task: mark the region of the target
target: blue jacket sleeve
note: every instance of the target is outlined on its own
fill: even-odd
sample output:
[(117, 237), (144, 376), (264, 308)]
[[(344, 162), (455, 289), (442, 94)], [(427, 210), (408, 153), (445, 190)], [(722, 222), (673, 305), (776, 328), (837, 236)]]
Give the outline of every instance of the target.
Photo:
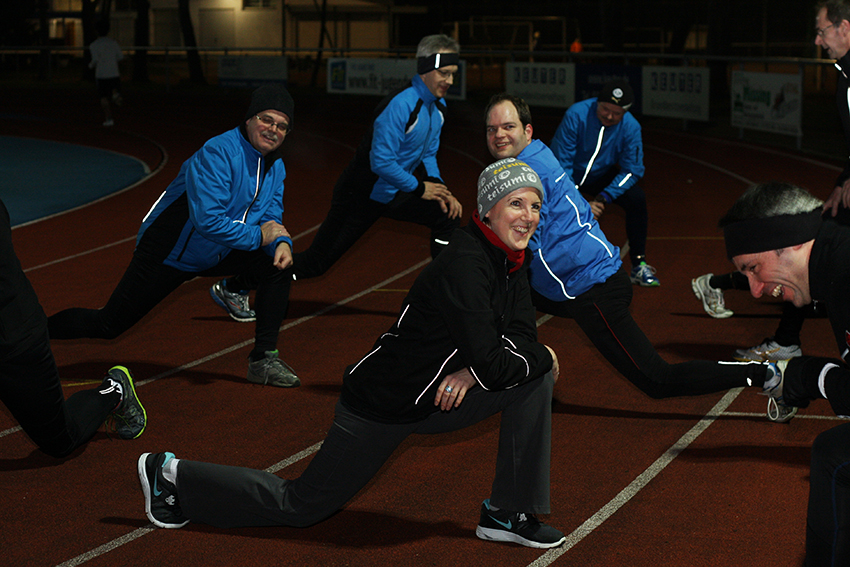
[(373, 136), (370, 154), (370, 166), (372, 171), (386, 182), (404, 192), (411, 192), (417, 189), (419, 183), (416, 177), (402, 168), (398, 163), (397, 157), (404, 138), (404, 128), (410, 109), (396, 97), (375, 120), (373, 127)]
[(247, 225), (240, 219), (228, 215), (228, 208), (234, 189), (233, 171), (224, 147), (207, 144), (193, 156), (186, 172), (186, 189), (188, 200), (190, 218), (197, 231), (207, 239), (230, 248), (242, 250), (254, 250), (260, 248), (262, 241), (261, 227), (257, 225)]
[[(438, 131), (436, 135), (433, 135), (429, 146), (422, 159), (422, 162), (425, 168), (427, 178), (432, 179), (438, 179), (442, 180), (436, 158), (440, 143), (440, 132)], [(438, 116), (440, 123), (440, 130), (441, 132), (443, 118), (441, 111), (435, 110)]]
[(575, 186), (573, 175), (573, 168), (577, 147), (577, 141), (584, 129), (576, 113), (567, 110), (550, 144), (551, 150), (571, 181)]
[[(261, 221), (260, 226), (269, 220), (282, 223), (284, 208), (283, 203), (285, 170), (283, 170), (282, 163), (273, 167), (269, 174), (275, 176), (272, 180), (275, 190), (271, 203), (264, 213)], [(293, 251), (293, 243), (291, 237), (283, 236), (278, 238), (269, 245), (263, 248), (266, 254), (273, 257), (278, 244), (285, 241)], [(282, 172), (276, 170), (279, 166)]]
[(625, 119), (621, 125), (624, 129), (621, 138), (618, 142), (620, 172), (603, 191), (611, 202), (637, 183), (644, 174), (643, 153), (641, 130), (639, 123), (633, 119), (626, 123)]

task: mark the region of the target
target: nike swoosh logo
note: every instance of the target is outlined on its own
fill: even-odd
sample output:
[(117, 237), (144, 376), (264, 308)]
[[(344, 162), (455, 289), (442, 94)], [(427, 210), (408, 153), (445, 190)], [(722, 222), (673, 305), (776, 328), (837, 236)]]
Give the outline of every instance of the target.
[(512, 527), (512, 523), (510, 520), (506, 523), (502, 522), (495, 518), (491, 515), (491, 519), (509, 531)]
[(156, 474), (155, 477), (153, 491), (154, 496), (159, 496), (162, 492), (158, 487), (158, 479)]

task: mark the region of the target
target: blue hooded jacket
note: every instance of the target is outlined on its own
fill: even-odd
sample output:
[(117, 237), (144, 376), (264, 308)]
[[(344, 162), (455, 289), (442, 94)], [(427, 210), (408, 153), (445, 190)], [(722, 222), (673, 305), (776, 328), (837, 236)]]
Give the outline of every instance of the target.
[(556, 158), (576, 185), (580, 186), (591, 183), (604, 175), (616, 164), (621, 168), (618, 174), (601, 193), (608, 203), (613, 201), (634, 185), (644, 174), (642, 135), (640, 124), (629, 111), (625, 113), (620, 123), (610, 127), (603, 127), (597, 116), (597, 98), (592, 98), (573, 104), (567, 111), (550, 144), (551, 149)]
[(588, 202), (579, 193), (549, 148), (539, 140), (532, 140), (517, 157), (528, 164), (539, 176), (544, 187), (546, 196), (541, 209), (538, 227), (531, 239), (528, 248), (533, 254), (530, 280), (534, 290), (553, 301), (564, 301), (572, 299), (588, 290), (594, 285), (605, 281), (621, 267), (619, 248), (609, 242), (594, 218)]
[[(198, 272), (215, 266), (233, 249), (249, 251), (259, 249), (262, 243), (261, 225), (270, 220), (282, 223), (285, 168), (282, 160), (274, 154), (264, 157), (243, 135), (240, 126), (211, 139), (181, 166), (180, 172), (158, 199), (144, 219), (137, 237), (137, 249), (142, 247), (165, 264), (183, 271)], [(280, 242), (293, 243), (289, 237), (280, 237), (262, 249), (271, 257)], [(266, 162), (273, 159), (270, 168)]]
[(420, 182), (413, 173), (420, 163), (424, 166), (426, 179), (441, 179), (436, 157), (439, 146), (441, 129), (444, 122), (441, 99), (431, 93), (418, 74), (412, 78), (412, 85), (395, 95), (374, 121), (370, 152), (369, 156), (371, 171), (378, 176), (370, 195), (371, 199), (381, 203), (389, 203), (398, 191), (413, 192), (419, 188)]

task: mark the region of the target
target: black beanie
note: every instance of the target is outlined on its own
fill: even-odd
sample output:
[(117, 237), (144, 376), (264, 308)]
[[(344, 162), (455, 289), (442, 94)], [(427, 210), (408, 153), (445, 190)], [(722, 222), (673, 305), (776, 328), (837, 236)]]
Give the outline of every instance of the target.
[(294, 102), (291, 96), (283, 85), (273, 84), (261, 86), (253, 92), (250, 105), (246, 114), (245, 120), (249, 119), (263, 111), (268, 110), (275, 110), (285, 114), (288, 118), (291, 127), (294, 120)]
[(602, 88), (598, 97), (598, 102), (605, 102), (615, 104), (627, 111), (634, 101), (634, 93), (629, 83), (621, 79), (615, 79), (605, 83)]

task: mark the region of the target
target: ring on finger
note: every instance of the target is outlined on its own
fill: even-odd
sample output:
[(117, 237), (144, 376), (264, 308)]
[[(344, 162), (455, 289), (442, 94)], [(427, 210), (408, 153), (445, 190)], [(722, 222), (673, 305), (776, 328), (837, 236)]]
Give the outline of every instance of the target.
[(446, 386), (445, 391), (447, 393), (451, 393), (453, 390), (452, 386), (448, 385), (450, 386)]

